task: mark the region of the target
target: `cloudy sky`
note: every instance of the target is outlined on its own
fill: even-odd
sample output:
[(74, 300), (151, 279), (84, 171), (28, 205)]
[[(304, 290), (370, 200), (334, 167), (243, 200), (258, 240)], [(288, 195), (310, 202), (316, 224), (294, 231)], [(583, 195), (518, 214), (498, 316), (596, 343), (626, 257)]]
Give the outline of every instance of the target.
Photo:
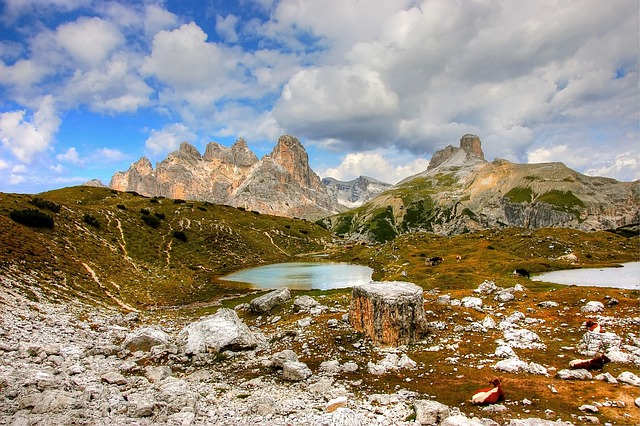
[(637, 0), (423, 0), (0, 0), (0, 191), (30, 193), (79, 184), (96, 177), (107, 184), (115, 171), (126, 169), (144, 154), (155, 164), (186, 139), (202, 152), (210, 140), (229, 146), (240, 136), (259, 157), (270, 153), (281, 133), (298, 136), (308, 151), (312, 168), (321, 176), (349, 180), (363, 174), (391, 183), (425, 169), (433, 152), (450, 144), (457, 146), (463, 133), (479, 134), (487, 160), (502, 158), (521, 163), (560, 161), (585, 174), (607, 176), (626, 181), (640, 179), (639, 90), (639, 5)]

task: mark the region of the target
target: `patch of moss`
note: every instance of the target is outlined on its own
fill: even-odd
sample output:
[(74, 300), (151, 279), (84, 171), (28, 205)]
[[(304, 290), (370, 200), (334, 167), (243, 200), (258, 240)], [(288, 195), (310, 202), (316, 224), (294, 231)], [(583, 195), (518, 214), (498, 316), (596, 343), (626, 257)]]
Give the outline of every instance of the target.
[(533, 198), (532, 193), (532, 189), (527, 187), (514, 187), (508, 192), (504, 195), (504, 198), (511, 202), (516, 203), (530, 203)]

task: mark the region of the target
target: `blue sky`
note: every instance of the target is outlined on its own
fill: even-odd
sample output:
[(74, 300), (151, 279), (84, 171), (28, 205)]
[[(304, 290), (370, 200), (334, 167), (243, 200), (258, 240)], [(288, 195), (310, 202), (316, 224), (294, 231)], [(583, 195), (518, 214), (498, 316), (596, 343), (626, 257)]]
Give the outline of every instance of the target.
[(240, 136), (259, 157), (271, 152), (281, 134), (298, 136), (309, 153), (310, 165), (320, 176), (348, 180), (364, 175), (391, 183), (426, 169), (432, 154), (469, 132), (481, 136), (486, 159), (502, 158), (521, 163), (560, 161), (583, 173), (628, 181), (640, 178), (639, 7), (637, 0), (517, 1), (383, 0), (189, 0), (153, 1), (63, 0), (0, 0), (0, 192), (34, 193), (99, 179), (108, 184), (111, 176), (146, 155), (154, 165), (186, 139), (202, 152), (210, 140), (229, 146)]

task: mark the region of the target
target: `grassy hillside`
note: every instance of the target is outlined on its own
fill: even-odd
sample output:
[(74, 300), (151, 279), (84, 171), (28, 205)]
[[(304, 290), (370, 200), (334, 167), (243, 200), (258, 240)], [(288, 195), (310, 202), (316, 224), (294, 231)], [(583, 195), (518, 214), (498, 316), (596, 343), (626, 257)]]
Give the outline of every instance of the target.
[[(321, 250), (332, 238), (327, 231), (307, 221), (259, 214), (230, 207), (197, 202), (142, 197), (132, 193), (122, 193), (105, 188), (72, 187), (36, 195), (0, 194), (0, 271), (35, 297), (39, 294), (61, 299), (79, 298), (94, 303), (118, 304), (130, 308), (176, 305), (219, 298), (238, 293), (238, 289), (216, 280), (218, 276), (248, 266), (283, 261), (305, 252)], [(51, 217), (54, 226), (27, 226), (13, 221), (26, 211), (41, 218)]]

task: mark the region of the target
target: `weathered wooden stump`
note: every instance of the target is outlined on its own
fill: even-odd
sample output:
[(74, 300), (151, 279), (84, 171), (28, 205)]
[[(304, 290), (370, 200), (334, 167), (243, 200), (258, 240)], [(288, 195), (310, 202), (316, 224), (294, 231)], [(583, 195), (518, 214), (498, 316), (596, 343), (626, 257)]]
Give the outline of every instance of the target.
[(363, 332), (371, 338), (374, 343), (386, 346), (397, 346), (417, 341), (426, 333), (426, 323), (423, 303), (422, 288), (412, 283), (395, 281), (379, 282), (372, 282), (354, 286), (352, 292), (349, 315), (349, 321), (356, 331)]

